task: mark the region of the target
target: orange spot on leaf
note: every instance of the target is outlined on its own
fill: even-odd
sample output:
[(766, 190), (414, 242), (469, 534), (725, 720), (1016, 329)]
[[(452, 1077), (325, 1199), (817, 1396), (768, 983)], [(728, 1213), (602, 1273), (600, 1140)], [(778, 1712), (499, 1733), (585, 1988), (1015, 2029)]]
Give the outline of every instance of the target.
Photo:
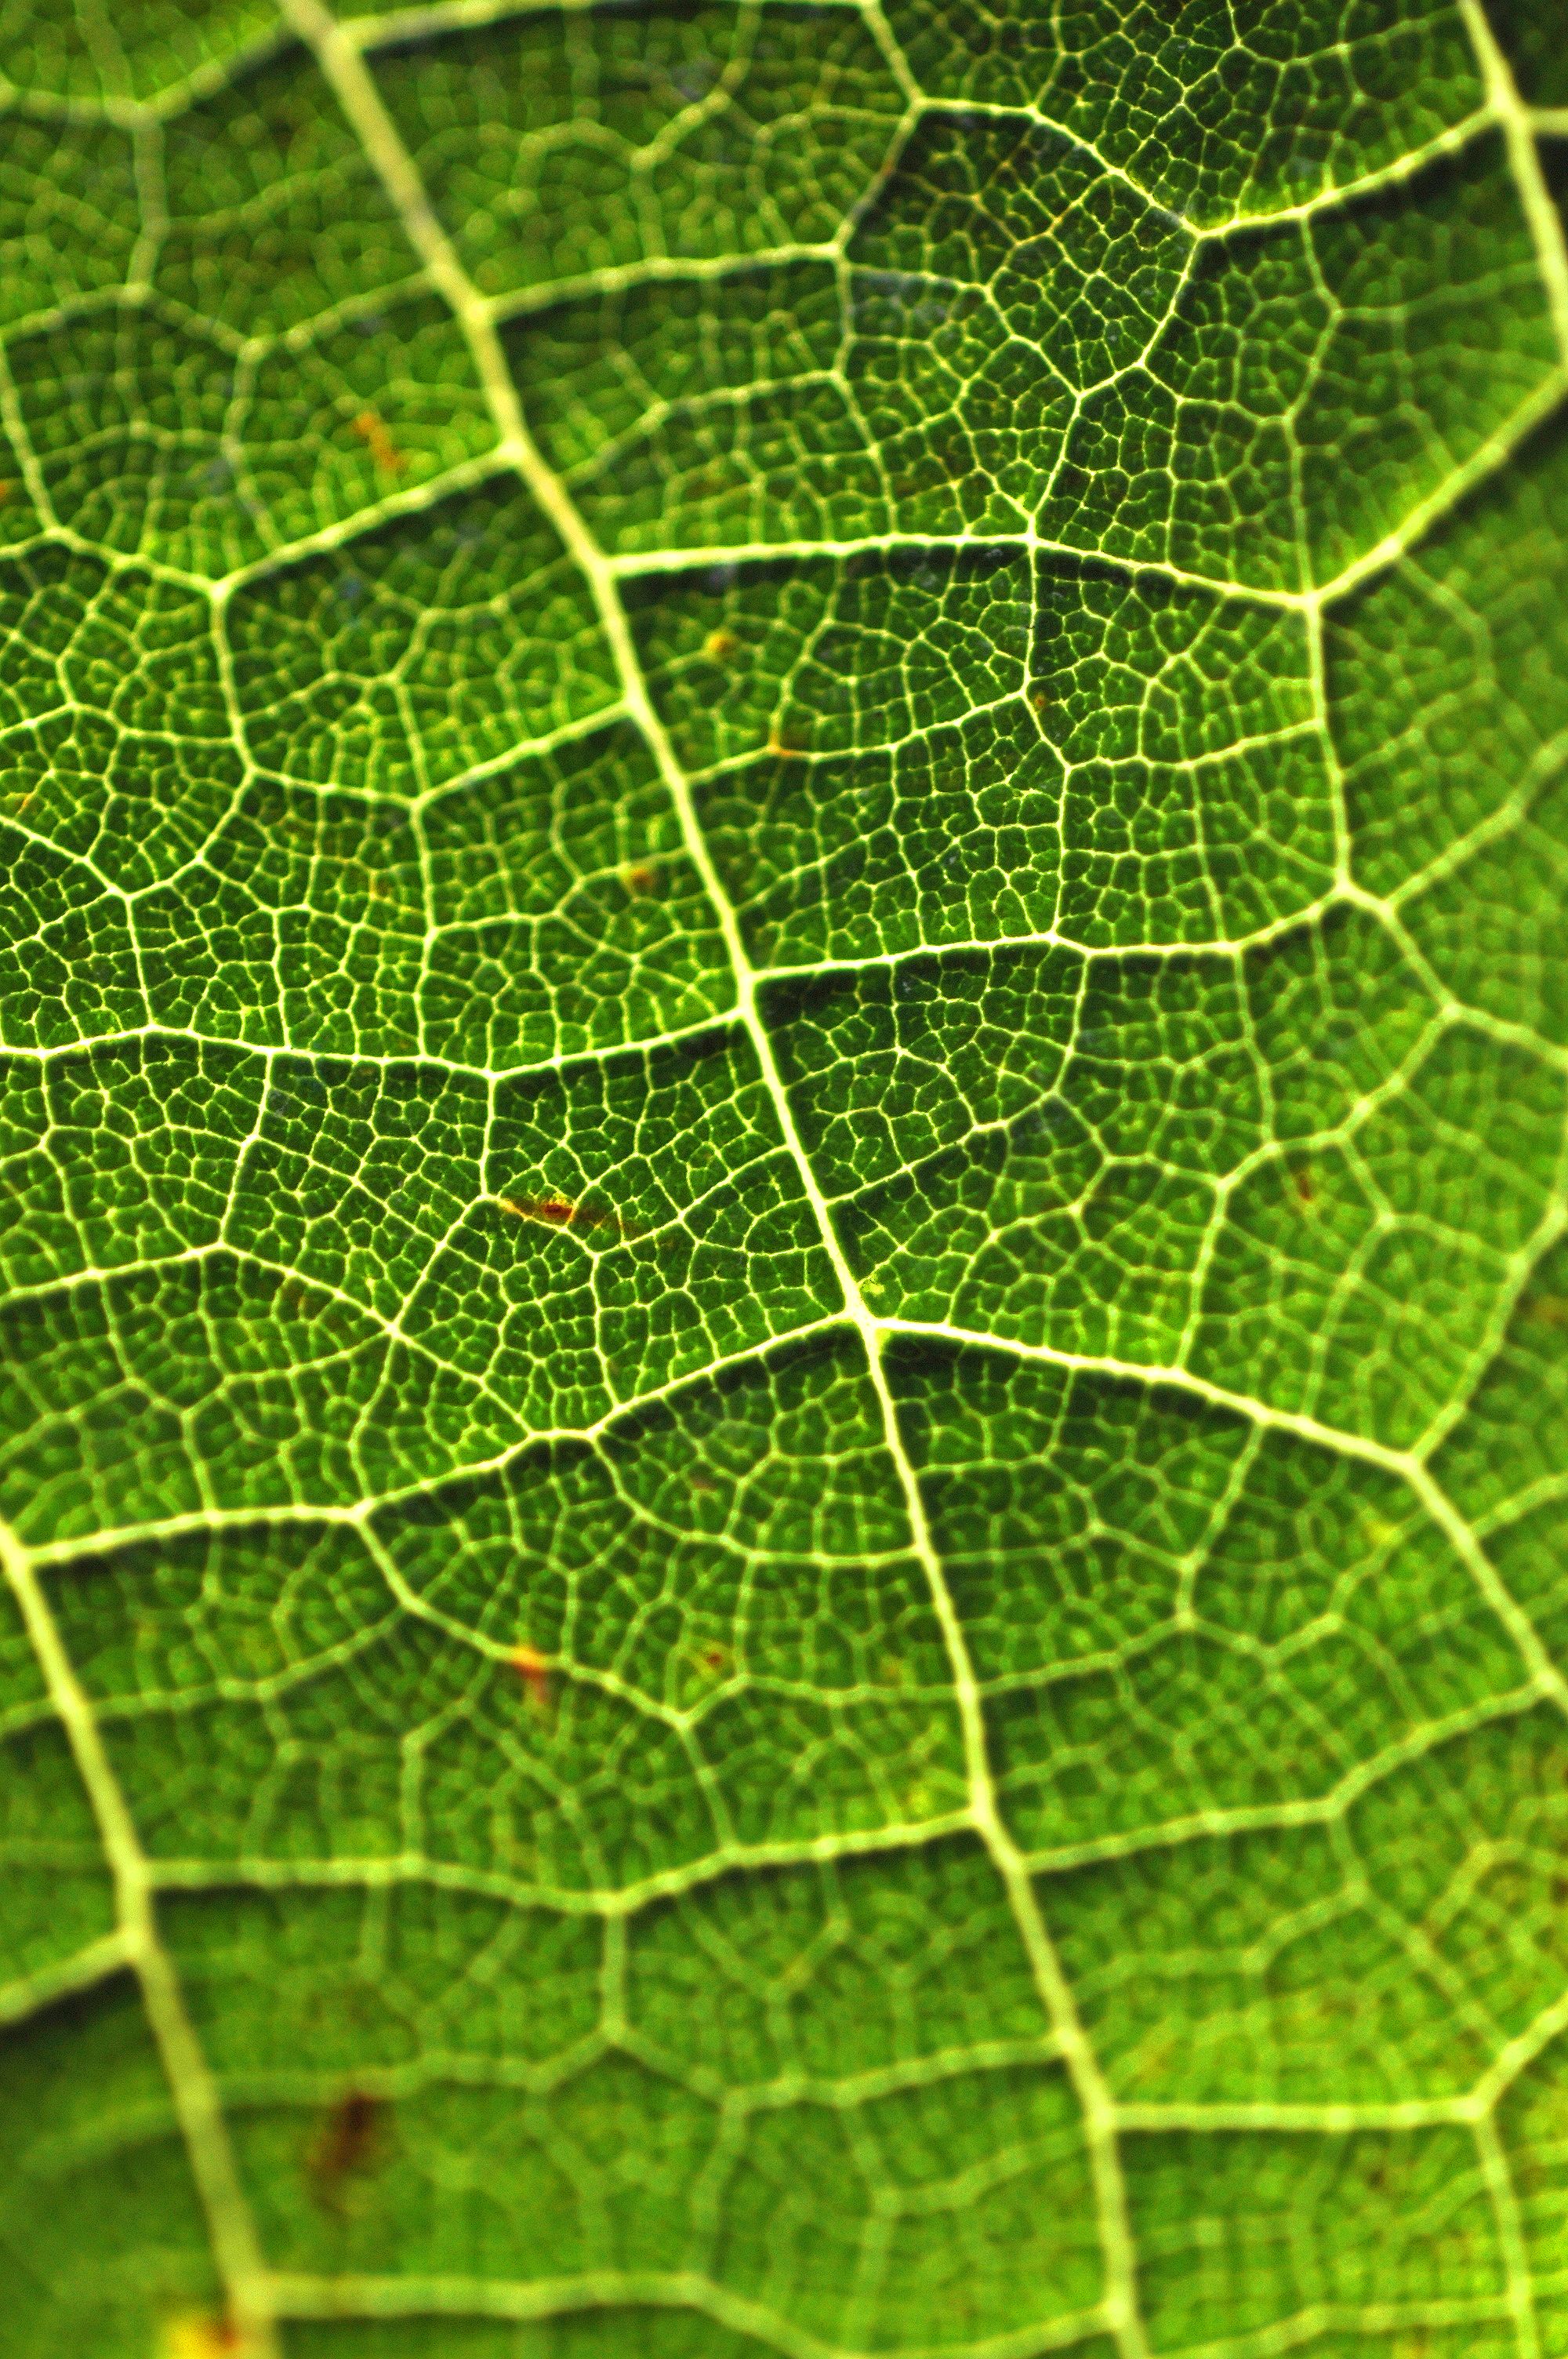
[(514, 1648), (510, 1657), (511, 1663), (521, 1678), (531, 1710), (542, 1717), (547, 1714), (550, 1701), (548, 1658), (536, 1648), (524, 1643)]
[(396, 447), (385, 425), (376, 412), (367, 409), (358, 414), (351, 422), (353, 430), (365, 444), (375, 465), (388, 473), (399, 473), (406, 464), (406, 459)]
[(622, 872), (623, 882), (628, 892), (638, 897), (647, 896), (655, 889), (659, 875), (655, 866), (648, 862), (629, 864)]
[(740, 643), (732, 634), (724, 628), (717, 628), (708, 635), (703, 646), (702, 654), (711, 661), (721, 662), (737, 651)]

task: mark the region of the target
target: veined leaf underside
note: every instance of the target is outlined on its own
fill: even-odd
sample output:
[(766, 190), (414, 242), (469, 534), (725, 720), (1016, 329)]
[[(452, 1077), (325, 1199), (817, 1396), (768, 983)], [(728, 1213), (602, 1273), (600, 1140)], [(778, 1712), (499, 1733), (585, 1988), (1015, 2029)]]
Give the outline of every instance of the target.
[(1568, 2350), (1568, 48), (1551, 0), (661, 0), (657, 3), (14, 0), (0, 41), (0, 1156), (4, 1157), (0, 2003), (6, 2150), (0, 2348), (20, 2359), (850, 2359), (850, 2354), (1548, 2359)]

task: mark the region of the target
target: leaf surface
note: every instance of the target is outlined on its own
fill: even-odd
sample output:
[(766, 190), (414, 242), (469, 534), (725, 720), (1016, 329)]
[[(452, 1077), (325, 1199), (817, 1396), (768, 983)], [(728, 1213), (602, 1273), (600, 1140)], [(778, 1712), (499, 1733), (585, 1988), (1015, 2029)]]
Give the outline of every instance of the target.
[(1550, 2358), (1568, 2351), (1568, 55), (1552, 0), (844, 0), (605, 5), (12, 0), (0, 60), (0, 2081), (7, 2359), (1031, 2359)]

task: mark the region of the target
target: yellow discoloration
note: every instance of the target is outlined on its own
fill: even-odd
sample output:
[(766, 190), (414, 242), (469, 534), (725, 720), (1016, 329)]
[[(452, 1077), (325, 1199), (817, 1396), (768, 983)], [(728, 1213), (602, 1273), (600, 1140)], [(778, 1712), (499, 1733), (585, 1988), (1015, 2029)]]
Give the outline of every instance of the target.
[(159, 2359), (240, 2359), (243, 2345), (237, 2331), (226, 2321), (205, 2314), (184, 2314), (165, 2321), (157, 2348)]

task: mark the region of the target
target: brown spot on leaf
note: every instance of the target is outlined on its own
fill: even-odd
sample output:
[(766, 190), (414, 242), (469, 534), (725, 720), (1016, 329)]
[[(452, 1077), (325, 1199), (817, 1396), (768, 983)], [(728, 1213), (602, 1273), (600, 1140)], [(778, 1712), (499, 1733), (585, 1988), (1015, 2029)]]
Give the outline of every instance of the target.
[(722, 662), (737, 651), (741, 642), (729, 631), (721, 627), (712, 630), (704, 641), (702, 652), (707, 658), (715, 662)]
[(373, 2174), (384, 2157), (387, 2101), (360, 2089), (344, 2092), (328, 2110), (306, 2157), (308, 2175), (318, 2203), (325, 2210), (341, 2212), (351, 2181)]
[(579, 1209), (563, 1197), (553, 1193), (545, 1196), (519, 1198), (503, 1196), (496, 1199), (503, 1209), (516, 1217), (555, 1228), (568, 1228), (579, 1219)]
[(609, 1230), (622, 1238), (633, 1238), (644, 1234), (636, 1224), (624, 1220), (611, 1209), (581, 1202), (575, 1203), (555, 1191), (540, 1196), (519, 1197), (499, 1196), (496, 1200), (502, 1209), (515, 1217), (554, 1229), (583, 1232)]

